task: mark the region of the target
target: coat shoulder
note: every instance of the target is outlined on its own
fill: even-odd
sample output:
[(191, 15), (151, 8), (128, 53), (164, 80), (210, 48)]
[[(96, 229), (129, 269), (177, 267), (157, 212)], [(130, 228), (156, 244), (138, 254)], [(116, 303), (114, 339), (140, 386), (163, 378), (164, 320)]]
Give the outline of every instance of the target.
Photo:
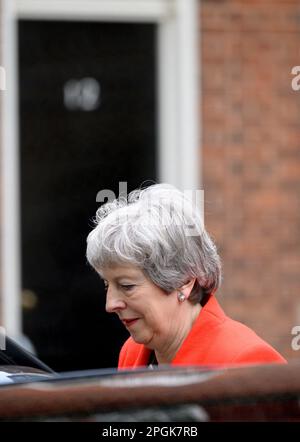
[(279, 362), (283, 363), (287, 361), (268, 343), (259, 336), (250, 328), (244, 324), (227, 317), (222, 326), (222, 336), (219, 337), (223, 343), (223, 348), (225, 352), (228, 345), (228, 356), (230, 353), (230, 363), (266, 363)]
[(119, 357), (118, 368), (122, 368), (131, 367), (136, 360), (141, 350), (141, 345), (136, 343), (135, 342), (132, 338), (133, 337), (129, 337), (125, 342), (122, 347), (120, 351)]

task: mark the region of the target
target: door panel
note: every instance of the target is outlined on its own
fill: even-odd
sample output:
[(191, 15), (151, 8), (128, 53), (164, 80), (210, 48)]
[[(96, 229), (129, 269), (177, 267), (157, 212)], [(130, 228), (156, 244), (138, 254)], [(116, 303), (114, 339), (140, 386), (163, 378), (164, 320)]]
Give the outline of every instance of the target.
[(96, 195), (102, 189), (112, 189), (118, 196), (120, 180), (128, 182), (128, 192), (137, 187), (145, 180), (156, 180), (156, 77), (156, 27), (151, 24), (134, 24), (20, 20), (18, 26), (19, 48), (19, 75), (21, 210), (23, 311), (24, 332), (32, 341), (40, 358), (57, 370), (64, 370), (116, 366), (120, 346), (128, 335), (118, 320), (104, 311), (105, 295), (99, 276), (87, 265), (85, 255), (86, 237), (92, 226), (92, 220), (97, 208)]

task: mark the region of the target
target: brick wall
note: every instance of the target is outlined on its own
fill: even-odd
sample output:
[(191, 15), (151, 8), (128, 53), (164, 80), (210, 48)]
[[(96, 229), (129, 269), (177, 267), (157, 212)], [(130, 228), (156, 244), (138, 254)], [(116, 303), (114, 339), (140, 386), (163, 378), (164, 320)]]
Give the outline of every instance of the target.
[(224, 280), (219, 295), (222, 305), (229, 315), (247, 324), (289, 358), (300, 357), (300, 353), (291, 349), (291, 330), (294, 325), (300, 325), (300, 91), (294, 91), (291, 86), (291, 68), (300, 64), (300, 2), (279, 0), (228, 0), (218, 1), (202, 0), (200, 11), (201, 30), (203, 125), (203, 172), (205, 195), (205, 218), (206, 226), (216, 241), (223, 259)]

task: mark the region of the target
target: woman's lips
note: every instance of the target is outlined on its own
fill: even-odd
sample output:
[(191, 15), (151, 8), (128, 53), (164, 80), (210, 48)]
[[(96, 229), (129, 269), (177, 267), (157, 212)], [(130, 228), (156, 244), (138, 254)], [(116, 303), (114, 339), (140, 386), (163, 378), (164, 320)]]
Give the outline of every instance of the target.
[(123, 319), (122, 321), (126, 327), (130, 327), (131, 326), (138, 321), (139, 318), (135, 318), (131, 319), (125, 319), (127, 320)]

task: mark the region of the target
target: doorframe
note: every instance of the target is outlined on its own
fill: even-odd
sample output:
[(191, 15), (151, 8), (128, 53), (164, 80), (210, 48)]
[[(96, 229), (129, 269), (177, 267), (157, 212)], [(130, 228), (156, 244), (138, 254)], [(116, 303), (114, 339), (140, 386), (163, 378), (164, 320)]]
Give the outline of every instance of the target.
[(199, 51), (200, 29), (198, 21), (200, 2), (195, 0), (16, 0), (3, 0), (2, 15), (3, 27), (1, 36), (3, 44), (3, 59), (6, 72), (6, 89), (3, 99), (1, 178), (2, 201), (1, 214), (1, 255), (2, 269), (1, 288), (2, 324), (9, 335), (18, 339), (22, 334), (21, 281), (20, 193), (19, 188), (20, 178), (18, 100), (18, 87), (17, 74), (18, 70), (17, 19), (75, 20), (118, 22), (143, 22), (157, 24), (157, 76), (158, 80), (157, 95), (158, 110), (157, 115), (158, 143), (158, 155), (157, 166), (159, 182), (167, 182), (173, 184), (182, 190), (195, 190), (201, 188), (200, 125), (200, 100)]

